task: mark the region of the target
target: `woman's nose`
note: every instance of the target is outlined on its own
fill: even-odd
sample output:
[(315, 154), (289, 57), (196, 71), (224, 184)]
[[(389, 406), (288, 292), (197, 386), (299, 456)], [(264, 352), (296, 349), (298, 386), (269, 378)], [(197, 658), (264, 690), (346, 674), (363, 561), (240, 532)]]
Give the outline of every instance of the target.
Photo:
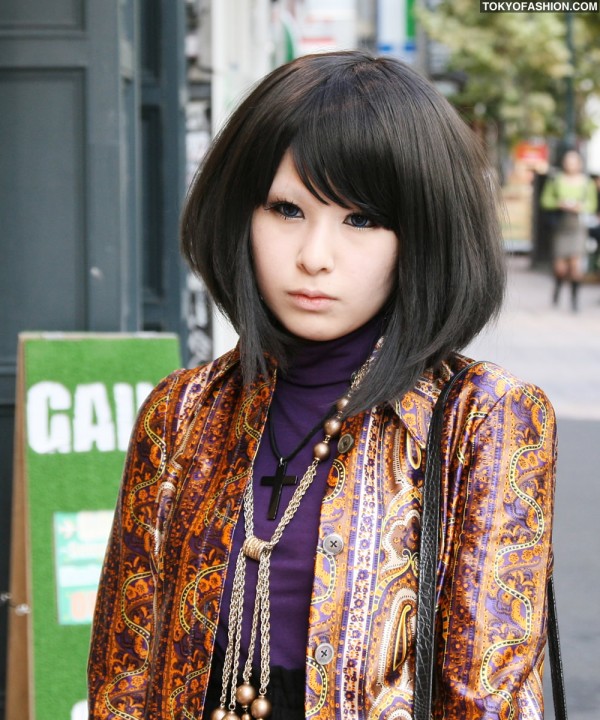
[(334, 265), (333, 231), (326, 223), (322, 222), (309, 227), (303, 235), (298, 251), (297, 258), (297, 263), (299, 267), (303, 268), (305, 272), (312, 275), (322, 272), (332, 272)]

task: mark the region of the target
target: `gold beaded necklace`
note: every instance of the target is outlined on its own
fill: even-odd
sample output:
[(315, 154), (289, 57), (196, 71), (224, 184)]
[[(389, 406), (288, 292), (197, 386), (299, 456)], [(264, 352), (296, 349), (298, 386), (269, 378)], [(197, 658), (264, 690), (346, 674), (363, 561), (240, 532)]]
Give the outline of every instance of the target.
[[(342, 415), (352, 395), (366, 374), (382, 343), (381, 337), (370, 357), (353, 376), (350, 390), (335, 403), (336, 413), (323, 422), (324, 438), (313, 447), (313, 460), (299, 483), (270, 540), (266, 541), (254, 536), (254, 512), (253, 479), (249, 478), (243, 498), (243, 506), (246, 538), (237, 557), (230, 606), (228, 643), (224, 661), (222, 687), (219, 707), (212, 712), (210, 720), (263, 720), (271, 715), (272, 705), (266, 694), (270, 678), (270, 611), (269, 580), (271, 555), (286, 528), (296, 513), (306, 492), (315, 478), (319, 463), (330, 457), (330, 441), (339, 435), (342, 425)], [(242, 675), (242, 683), (236, 687), (240, 663), (246, 563), (249, 558), (259, 563), (256, 591), (248, 652)], [(252, 661), (257, 640), (259, 641), (260, 661), (260, 673), (258, 694), (251, 683)], [(237, 715), (236, 703), (242, 707), (242, 716)]]

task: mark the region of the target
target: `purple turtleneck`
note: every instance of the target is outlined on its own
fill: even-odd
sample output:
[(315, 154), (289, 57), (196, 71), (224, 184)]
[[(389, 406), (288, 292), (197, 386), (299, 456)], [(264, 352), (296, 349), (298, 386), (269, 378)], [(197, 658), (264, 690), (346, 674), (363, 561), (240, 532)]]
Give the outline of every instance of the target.
[[(351, 375), (365, 362), (381, 333), (382, 316), (377, 316), (363, 326), (342, 338), (324, 342), (307, 342), (302, 345), (285, 373), (279, 372), (267, 422), (254, 464), (253, 476), (255, 537), (270, 539), (294, 492), (294, 486), (284, 486), (276, 520), (266, 519), (272, 490), (260, 483), (263, 476), (274, 476), (279, 461), (271, 445), (269, 434), (273, 431), (277, 448), (285, 456), (291, 453), (349, 387)], [(306, 493), (298, 510), (272, 554), (270, 577), (271, 633), (271, 665), (292, 670), (305, 667), (309, 608), (312, 588), (321, 506), (328, 473), (334, 458), (336, 444), (332, 443), (332, 453), (329, 460), (319, 464), (316, 477)], [(234, 534), (217, 635), (217, 653), (223, 657), (227, 645), (228, 617), (236, 558), (245, 538), (244, 519), (241, 515)], [(246, 588), (244, 607), (243, 653), (246, 658), (257, 576), (258, 563), (248, 559), (246, 571)], [(296, 475), (299, 482), (313, 458), (313, 446), (324, 437), (320, 427), (304, 448), (288, 463), (286, 475)], [(260, 664), (255, 653), (255, 665)]]

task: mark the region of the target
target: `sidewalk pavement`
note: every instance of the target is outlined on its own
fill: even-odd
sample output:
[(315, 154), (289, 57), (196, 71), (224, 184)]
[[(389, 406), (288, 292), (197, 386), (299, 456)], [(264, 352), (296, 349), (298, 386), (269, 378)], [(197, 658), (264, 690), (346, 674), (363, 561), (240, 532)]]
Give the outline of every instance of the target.
[(533, 382), (544, 390), (554, 406), (559, 418), (600, 420), (600, 284), (583, 284), (580, 291), (580, 311), (574, 314), (570, 308), (570, 287), (564, 286), (558, 309), (551, 305), (553, 279), (548, 273), (530, 270), (530, 259), (526, 256), (509, 257), (509, 273), (508, 290), (504, 308), (498, 321), (487, 328), (466, 350), (466, 354), (476, 359), (487, 359), (498, 363), (522, 379)]

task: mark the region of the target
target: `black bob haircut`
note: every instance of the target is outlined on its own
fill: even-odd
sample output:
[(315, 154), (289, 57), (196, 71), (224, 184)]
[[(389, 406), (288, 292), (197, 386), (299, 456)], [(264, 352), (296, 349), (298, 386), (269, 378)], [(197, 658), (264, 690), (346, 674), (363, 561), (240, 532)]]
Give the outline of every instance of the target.
[(347, 415), (402, 396), (428, 367), (434, 367), (470, 342), (500, 309), (504, 291), (505, 266), (496, 205), (497, 188), (478, 140), (447, 101), (428, 81), (399, 61), (353, 51), (304, 56), (274, 70), (259, 82), (235, 111), (213, 143), (191, 187), (182, 218), (182, 251), (193, 270), (202, 277), (211, 295), (239, 334), (243, 376), (247, 383), (266, 370), (265, 352), (284, 366), (295, 341), (274, 320), (260, 298), (253, 270), (250, 227), (254, 210), (266, 202), (271, 183), (285, 152), (289, 149), (303, 183), (320, 200), (355, 208), (398, 236), (399, 250), (396, 283), (384, 311), (385, 340), (378, 357), (347, 408)]

